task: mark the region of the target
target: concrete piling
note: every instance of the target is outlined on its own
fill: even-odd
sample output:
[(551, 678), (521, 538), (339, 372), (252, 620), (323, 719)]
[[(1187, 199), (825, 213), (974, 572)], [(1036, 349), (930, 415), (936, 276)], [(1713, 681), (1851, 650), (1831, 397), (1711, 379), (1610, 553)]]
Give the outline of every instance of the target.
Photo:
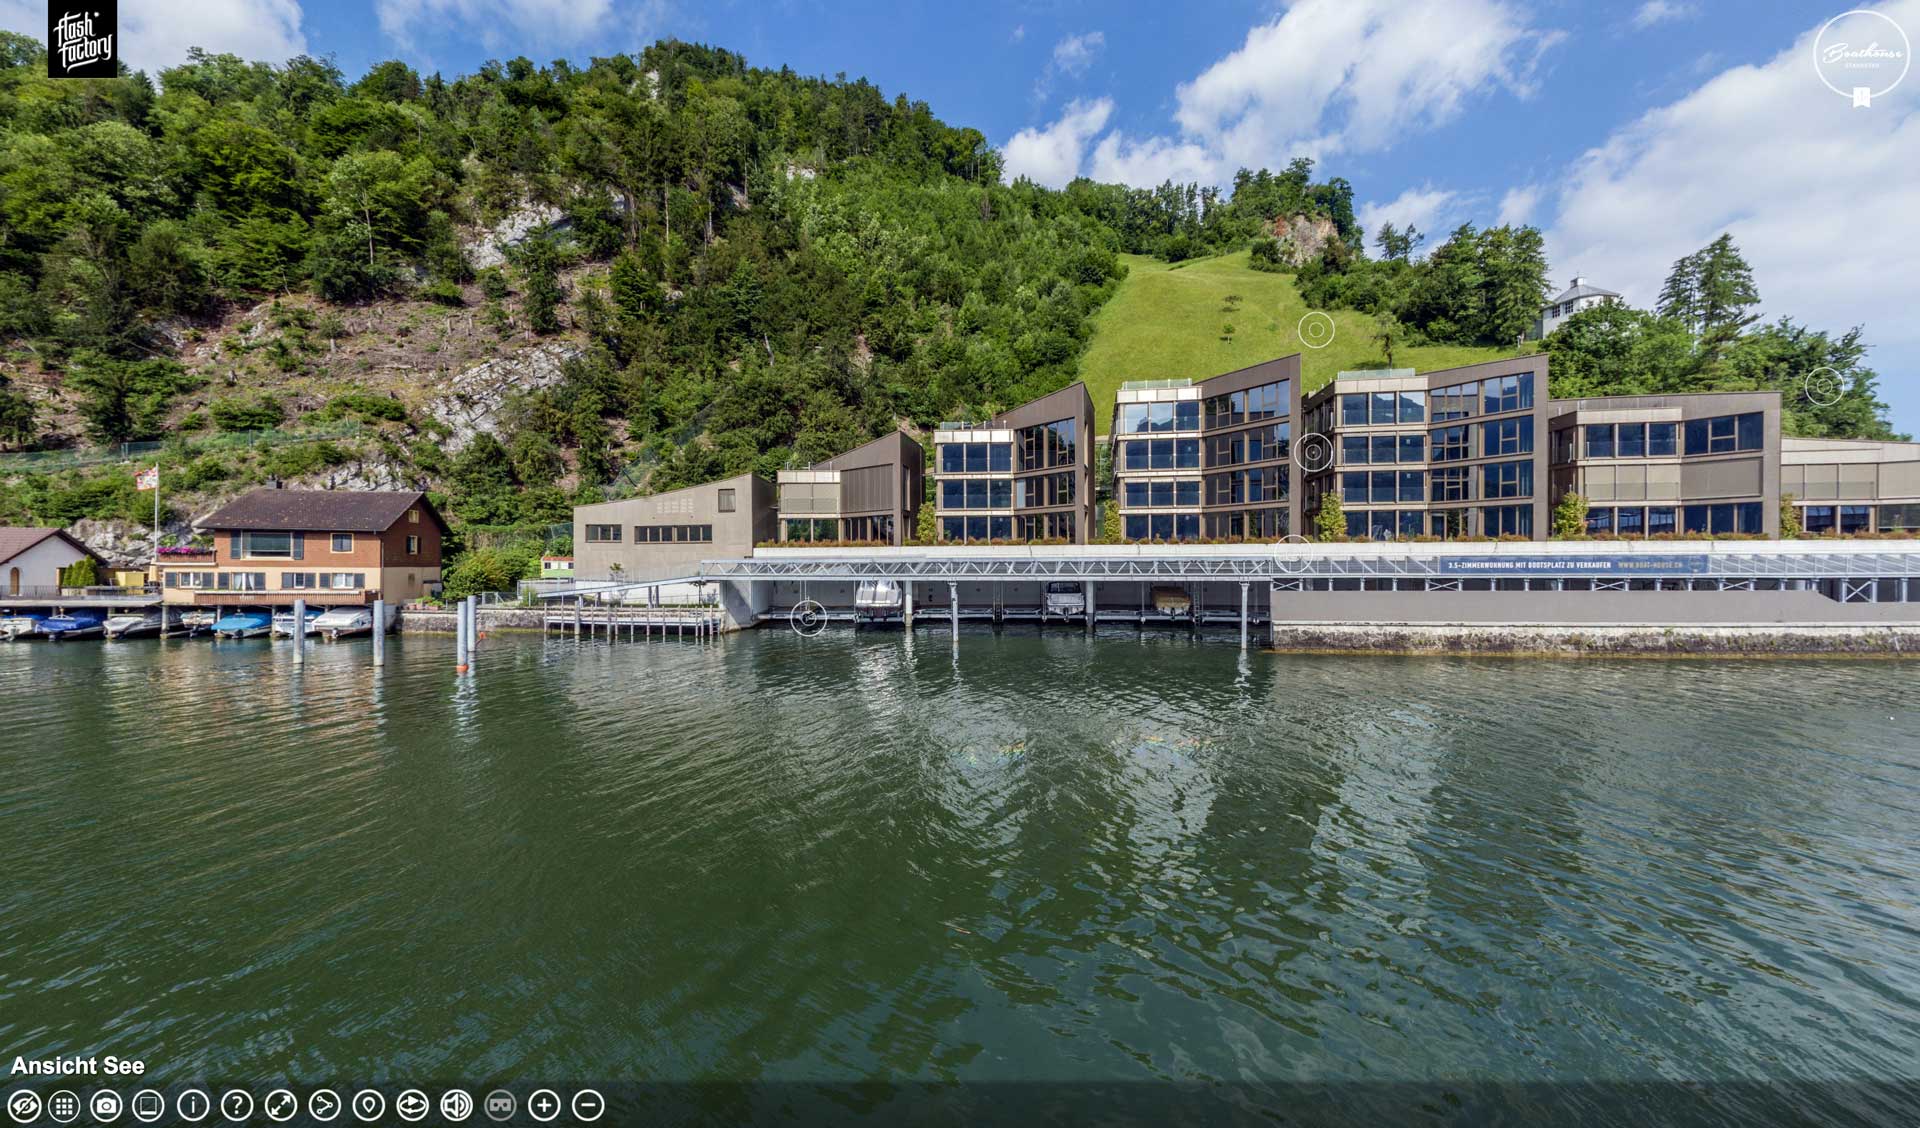
[(1249, 638), (1249, 582), (1241, 581), (1240, 586), (1240, 646), (1243, 650), (1247, 649)]
[(455, 605), (456, 624), (456, 675), (465, 675), (469, 667), (469, 640), (466, 613), (467, 601), (463, 599)]
[(306, 603), (303, 598), (298, 598), (293, 601), (292, 609), (293, 619), (292, 628), (293, 648), (293, 660), (295, 664), (303, 664), (304, 658), (306, 625), (305, 621)]
[(372, 665), (377, 668), (383, 666), (385, 659), (386, 605), (384, 600), (376, 599), (372, 606)]

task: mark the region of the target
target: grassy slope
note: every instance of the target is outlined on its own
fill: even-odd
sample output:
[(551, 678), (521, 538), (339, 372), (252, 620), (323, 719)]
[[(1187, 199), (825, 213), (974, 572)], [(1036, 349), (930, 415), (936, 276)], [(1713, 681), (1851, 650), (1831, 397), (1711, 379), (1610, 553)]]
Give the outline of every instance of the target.
[[(1369, 315), (1343, 310), (1331, 312), (1337, 328), (1333, 341), (1322, 349), (1305, 348), (1296, 334), (1299, 321), (1308, 311), (1289, 275), (1251, 271), (1246, 251), (1216, 258), (1191, 261), (1177, 268), (1146, 256), (1123, 256), (1131, 272), (1117, 294), (1095, 316), (1095, 335), (1080, 366), (1093, 397), (1099, 434), (1109, 431), (1114, 396), (1123, 381), (1139, 379), (1204, 378), (1300, 351), (1308, 390), (1316, 389), (1340, 371), (1385, 361), (1372, 337), (1373, 321)], [(1495, 359), (1506, 354), (1496, 350), (1454, 345), (1396, 350), (1396, 365), (1431, 370)], [(1241, 295), (1237, 310), (1226, 313), (1224, 300), (1230, 294)], [(1225, 323), (1235, 327), (1231, 341), (1220, 339)]]

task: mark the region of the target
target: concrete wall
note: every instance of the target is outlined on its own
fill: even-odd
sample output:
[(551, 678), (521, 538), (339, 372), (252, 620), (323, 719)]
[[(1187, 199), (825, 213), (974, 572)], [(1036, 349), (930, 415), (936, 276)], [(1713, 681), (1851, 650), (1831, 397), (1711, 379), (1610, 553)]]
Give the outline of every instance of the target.
[[(575, 578), (582, 581), (611, 579), (613, 565), (619, 563), (621, 579), (669, 578), (697, 570), (703, 560), (751, 556), (756, 542), (775, 540), (777, 533), (774, 508), (775, 486), (754, 475), (745, 475), (656, 495), (576, 507), (574, 511)], [(634, 542), (636, 525), (711, 525), (713, 533), (711, 542)], [(622, 538), (616, 543), (588, 541), (587, 525), (618, 525)], [(721, 490), (733, 490), (732, 512), (720, 510)]]
[(1468, 591), (1462, 592), (1314, 591), (1273, 593), (1275, 623), (1639, 625), (1666, 626), (1689, 624), (1920, 624), (1920, 603), (1840, 603), (1816, 591)]

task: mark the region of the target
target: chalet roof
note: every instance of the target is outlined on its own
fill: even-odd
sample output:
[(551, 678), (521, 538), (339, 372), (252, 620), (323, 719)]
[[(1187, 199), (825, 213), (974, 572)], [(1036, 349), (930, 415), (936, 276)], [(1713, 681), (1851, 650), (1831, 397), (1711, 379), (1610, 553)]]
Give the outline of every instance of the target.
[(373, 491), (297, 490), (258, 488), (242, 496), (196, 522), (197, 527), (209, 530), (383, 532), (405, 516), (409, 509), (419, 504), (444, 533), (447, 525), (421, 491)]
[(1553, 299), (1550, 304), (1561, 304), (1585, 297), (1622, 297), (1619, 293), (1589, 284), (1582, 278), (1575, 278), (1568, 289)]
[(94, 557), (97, 561), (102, 559), (84, 544), (60, 528), (48, 527), (0, 527), (0, 562), (11, 560), (50, 538), (57, 537), (66, 541), (81, 554)]

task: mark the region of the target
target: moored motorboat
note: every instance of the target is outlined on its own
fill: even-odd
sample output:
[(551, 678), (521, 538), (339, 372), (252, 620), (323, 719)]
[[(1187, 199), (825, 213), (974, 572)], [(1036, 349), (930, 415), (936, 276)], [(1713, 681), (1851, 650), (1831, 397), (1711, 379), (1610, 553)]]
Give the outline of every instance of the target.
[(211, 628), (216, 638), (227, 638), (238, 639), (266, 635), (272, 627), (272, 616), (259, 612), (239, 612), (221, 617), (212, 624)]
[(160, 611), (150, 611), (115, 615), (107, 618), (104, 624), (104, 633), (108, 639), (124, 639), (158, 634), (164, 626), (164, 620)]
[(162, 632), (164, 634), (191, 637), (211, 630), (219, 617), (214, 611), (190, 611), (180, 615), (171, 629)]
[[(272, 633), (274, 637), (292, 637), (294, 633), (294, 614), (290, 611), (275, 613), (272, 617)], [(316, 633), (315, 621), (323, 614), (315, 608), (306, 613), (303, 633), (310, 634)]]
[(11, 641), (39, 636), (43, 634), (43, 625), (47, 616), (36, 613), (21, 613), (0, 618), (0, 639)]
[(99, 612), (85, 609), (49, 617), (42, 623), (42, 630), (50, 640), (59, 641), (65, 639), (87, 637), (103, 633), (104, 627), (104, 618)]
[(330, 640), (337, 640), (344, 637), (370, 633), (373, 621), (371, 609), (363, 607), (332, 608), (313, 620), (311, 628), (314, 633), (322, 634)]

